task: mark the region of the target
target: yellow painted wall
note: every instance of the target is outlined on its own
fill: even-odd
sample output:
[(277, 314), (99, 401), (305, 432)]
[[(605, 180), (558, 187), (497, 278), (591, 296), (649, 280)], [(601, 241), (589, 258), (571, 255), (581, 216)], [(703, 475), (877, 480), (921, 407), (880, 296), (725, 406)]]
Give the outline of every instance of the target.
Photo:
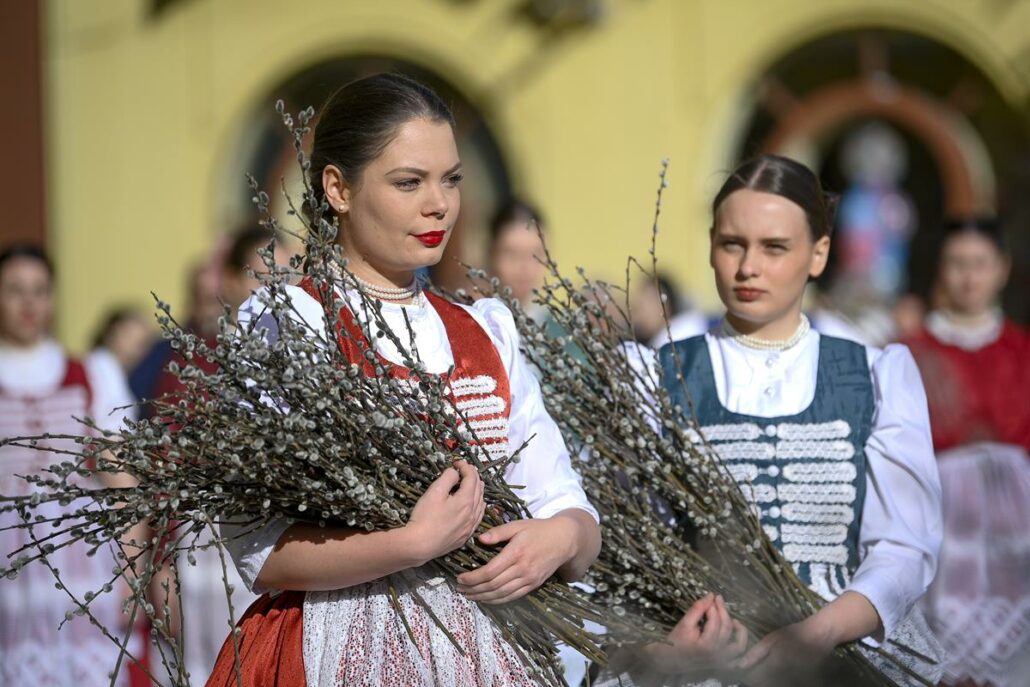
[(660, 256), (666, 266), (709, 305), (713, 297), (706, 260), (706, 204), (730, 163), (754, 78), (782, 54), (813, 38), (842, 29), (876, 26), (911, 30), (947, 43), (978, 65), (1014, 105), (1025, 108), (1030, 100), (1030, 2), (988, 0), (607, 0), (605, 19), (541, 53), (539, 32), (524, 22), (512, 22), (510, 0), (305, 0), (183, 0), (155, 21), (147, 20), (143, 0), (48, 0), (45, 17), (48, 193), (51, 245), (60, 272), (58, 334), (73, 350), (81, 350), (102, 309), (115, 302), (148, 303), (151, 289), (173, 303), (182, 303), (184, 267), (200, 256), (226, 222), (225, 188), (243, 172), (234, 156), (245, 120), (276, 83), (326, 58), (373, 51), (419, 63), (449, 79), (480, 107), (497, 135), (518, 189), (537, 201), (550, 219), (552, 248), (563, 265), (584, 265), (594, 273), (620, 277), (627, 253), (645, 255), (660, 159), (671, 158), (670, 187), (663, 210)]

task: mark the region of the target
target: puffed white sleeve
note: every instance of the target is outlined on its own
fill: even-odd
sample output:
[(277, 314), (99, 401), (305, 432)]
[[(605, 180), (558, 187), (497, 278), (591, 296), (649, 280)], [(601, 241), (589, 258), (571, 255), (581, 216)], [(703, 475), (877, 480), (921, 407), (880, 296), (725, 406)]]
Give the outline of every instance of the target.
[[(282, 535), (292, 523), (286, 518), (276, 518), (256, 525), (243, 519), (221, 522), (220, 529), (225, 545), (243, 581), (252, 592), (260, 594), (270, 590), (256, 586), (256, 581), (263, 566)], [(265, 330), (265, 337), (274, 342), (278, 336), (279, 326), (267, 303), (267, 293), (262, 290), (253, 295), (244, 302), (238, 311), (237, 324), (240, 329), (248, 329), (253, 326), (255, 331)], [(289, 311), (290, 317), (311, 327), (312, 335), (323, 336), (326, 330), (324, 313), (320, 304), (302, 289), (288, 285), (285, 289), (291, 305)]]
[(620, 348), (626, 358), (641, 404), (641, 409), (648, 423), (657, 434), (662, 434), (662, 423), (660, 410), (657, 403), (658, 386), (661, 372), (659, 355), (656, 350), (634, 341), (629, 341), (622, 344)]
[(91, 411), (98, 428), (103, 431), (118, 432), (124, 428), (125, 418), (135, 419), (136, 409), (136, 401), (128, 387), (125, 373), (112, 354), (95, 352), (86, 357), (84, 365), (93, 394)]
[(472, 306), (471, 311), (490, 334), (508, 374), (511, 394), (511, 407), (509, 421), (509, 450), (513, 452), (529, 440), (517, 463), (510, 465), (505, 477), (508, 483), (525, 487), (514, 492), (524, 501), (534, 518), (548, 518), (565, 509), (577, 508), (588, 512), (595, 520), (599, 520), (597, 512), (586, 497), (579, 475), (572, 467), (566, 445), (558, 427), (546, 410), (537, 377), (519, 349), (519, 337), (512, 313), (498, 299), (482, 299)]
[(866, 489), (859, 539), (859, 565), (847, 589), (864, 594), (877, 610), (887, 638), (927, 589), (935, 574), (942, 537), (941, 486), (932, 443), (926, 397), (919, 371), (907, 346), (891, 345), (882, 351), (867, 349), (874, 384), (875, 412), (871, 434), (866, 444)]

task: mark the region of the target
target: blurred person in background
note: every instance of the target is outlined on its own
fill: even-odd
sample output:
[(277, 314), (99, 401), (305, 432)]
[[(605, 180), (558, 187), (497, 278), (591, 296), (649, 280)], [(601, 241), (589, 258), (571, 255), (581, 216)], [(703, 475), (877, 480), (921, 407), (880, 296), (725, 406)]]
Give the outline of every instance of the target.
[[(222, 312), (222, 306), (219, 300), (220, 277), (221, 271), (217, 263), (209, 260), (194, 264), (188, 272), (187, 285), (188, 302), (185, 319), (180, 321), (185, 328), (206, 338), (214, 337), (217, 332), (218, 318)], [(165, 368), (173, 353), (169, 342), (161, 336), (153, 345), (129, 376), (130, 389), (139, 401), (148, 401), (157, 397), (157, 387)], [(140, 408), (141, 417), (148, 417), (153, 414), (153, 408), (146, 404)], [(171, 311), (178, 318), (178, 308)]]
[[(109, 413), (120, 397), (117, 381), (106, 376), (92, 377), (83, 364), (72, 358), (48, 334), (54, 306), (54, 270), (48, 256), (38, 247), (20, 244), (0, 252), (0, 439), (44, 434), (82, 434), (86, 430), (74, 417), (92, 416), (101, 430), (117, 431), (120, 420)], [(0, 685), (34, 685), (44, 687), (85, 687), (129, 684), (128, 670), (124, 668), (113, 681), (107, 674), (119, 659), (119, 648), (85, 617), (75, 616), (66, 621), (66, 614), (76, 610), (69, 593), (81, 600), (87, 592), (97, 592), (111, 580), (115, 559), (111, 549), (102, 547), (88, 557), (88, 544), (81, 543), (56, 549), (47, 559), (59, 572), (67, 592), (56, 587), (53, 573), (39, 562), (28, 565), (15, 578), (0, 580)], [(55, 439), (48, 443), (49, 452), (9, 445), (0, 447), (0, 495), (15, 496), (30, 494), (36, 489), (17, 475), (33, 475), (66, 457), (52, 451), (76, 449), (73, 443)], [(129, 621), (120, 608), (126, 591), (100, 594), (89, 605), (91, 615), (118, 637)], [(0, 513), (0, 559), (31, 542), (29, 530), (7, 528), (21, 522), (17, 513)], [(81, 506), (79, 502), (63, 505), (52, 501), (36, 511), (44, 517), (57, 517)], [(103, 486), (126, 486), (118, 476), (107, 475)]]
[(944, 532), (938, 574), (925, 600), (928, 617), (948, 651), (946, 680), (958, 685), (990, 684), (999, 687), (1027, 684), (1016, 666), (1030, 646), (1030, 485), (1030, 334), (1006, 318), (999, 307), (999, 297), (1009, 277), (1010, 263), (996, 219), (972, 217), (952, 221), (945, 229), (939, 257), (936, 299), (941, 302), (930, 312), (921, 331), (906, 339), (921, 371), (926, 390), (943, 492)]
[(112, 418), (117, 420), (119, 427), (124, 418), (137, 419), (139, 415), (137, 400), (129, 387), (128, 374), (142, 360), (153, 337), (152, 329), (143, 313), (134, 307), (119, 307), (108, 312), (94, 337), (92, 349), (83, 362), (91, 378), (104, 378), (117, 393), (112, 410)]
[(276, 266), (285, 266), (288, 260), (281, 242), (273, 239), (273, 233), (260, 225), (244, 226), (232, 234), (230, 243), (222, 264), (220, 293), (222, 301), (228, 306), (233, 317), (241, 304), (261, 287), (259, 276), (268, 272), (268, 267), (258, 251), (267, 248), (271, 245)]
[(668, 275), (659, 273), (637, 281), (630, 300), (630, 313), (634, 338), (639, 343), (644, 344), (656, 349), (669, 342), (702, 334), (708, 330), (708, 319), (701, 313), (693, 308)]
[(527, 202), (517, 198), (511, 198), (500, 205), (490, 224), (490, 243), (489, 254), (491, 274), (499, 279), (502, 286), (509, 287), (525, 313), (540, 322), (547, 317), (545, 309), (533, 302), (533, 290), (543, 285), (547, 269), (541, 261), (544, 257), (543, 220), (538, 210)]
[[(237, 308), (261, 283), (253, 274), (262, 274), (268, 269), (257, 251), (268, 246), (274, 240), (271, 232), (258, 225), (244, 227), (232, 234), (225, 251), (193, 266), (189, 273), (187, 290), (189, 299), (185, 320), (178, 320), (184, 328), (209, 342), (214, 342), (218, 332), (218, 320), (229, 306), (230, 315), (234, 316)], [(162, 338), (156, 342), (130, 376), (130, 388), (139, 400), (152, 400), (178, 388), (176, 379), (165, 370), (175, 354), (168, 342)], [(274, 245), (276, 264), (286, 264), (287, 258), (277, 240)], [(152, 412), (147, 407), (145, 416)], [(173, 316), (178, 309), (173, 308)]]

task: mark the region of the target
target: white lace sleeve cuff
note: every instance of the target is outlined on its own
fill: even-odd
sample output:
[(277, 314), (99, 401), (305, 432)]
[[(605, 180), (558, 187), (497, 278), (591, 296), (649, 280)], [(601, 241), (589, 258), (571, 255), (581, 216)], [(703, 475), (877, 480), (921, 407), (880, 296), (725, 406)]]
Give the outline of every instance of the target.
[(869, 554), (859, 567), (846, 590), (860, 593), (867, 598), (877, 611), (883, 627), (883, 636), (871, 637), (871, 644), (876, 645), (889, 637), (898, 625), (907, 615), (923, 592), (922, 580), (924, 563), (918, 556), (913, 556), (902, 547), (884, 544)]

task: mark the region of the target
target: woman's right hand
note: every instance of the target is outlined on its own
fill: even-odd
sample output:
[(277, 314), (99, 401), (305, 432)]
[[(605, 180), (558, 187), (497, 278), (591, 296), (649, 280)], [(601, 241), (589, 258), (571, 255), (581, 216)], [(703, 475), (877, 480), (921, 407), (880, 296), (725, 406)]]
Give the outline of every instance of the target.
[(683, 674), (706, 678), (714, 677), (727, 668), (729, 663), (741, 655), (747, 647), (748, 633), (742, 624), (730, 617), (721, 596), (709, 594), (693, 604), (669, 634), (667, 638), (668, 643), (654, 643), (642, 647), (638, 656), (648, 669), (665, 674)]
[(478, 471), (466, 462), (458, 460), (440, 475), (426, 490), (414, 507), (406, 527), (411, 535), (411, 541), (423, 563), (439, 557), (465, 545), (473, 535), (485, 513), (484, 486)]

